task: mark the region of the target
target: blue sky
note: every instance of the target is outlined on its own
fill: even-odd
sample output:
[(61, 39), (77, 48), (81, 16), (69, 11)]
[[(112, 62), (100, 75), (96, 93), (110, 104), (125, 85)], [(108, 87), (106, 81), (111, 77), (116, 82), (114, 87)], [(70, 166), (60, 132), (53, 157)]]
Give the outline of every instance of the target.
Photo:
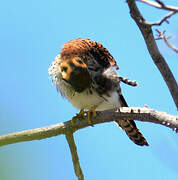
[[(116, 60), (120, 68), (119, 73), (123, 76), (128, 77), (133, 80), (137, 80), (139, 84), (136, 88), (130, 87), (123, 84), (122, 87), (125, 98), (130, 106), (142, 106), (147, 105), (151, 108), (167, 112), (171, 114), (177, 114), (176, 108), (165, 83), (149, 55), (144, 41), (136, 25), (129, 15), (128, 7), (125, 1), (112, 0), (112, 2), (106, 1), (83, 1), (79, 0), (75, 1), (60, 1), (56, 0), (46, 1), (38, 0), (24, 1), (20, 0), (12, 1), (8, 0), (1, 2), (0, 11), (0, 47), (1, 51), (0, 56), (1, 67), (0, 76), (0, 82), (1, 86), (0, 91), (0, 135), (22, 130), (46, 126), (69, 120), (78, 112), (68, 101), (60, 97), (48, 76), (48, 68), (54, 58), (60, 51), (62, 45), (68, 41), (79, 37), (92, 39), (101, 43), (109, 50)], [(107, 123), (83, 129), (75, 133), (75, 137), (81, 164), (86, 180), (130, 179), (145, 180), (153, 179), (174, 180), (178, 179), (178, 138), (176, 133), (169, 129), (159, 125), (137, 122), (139, 128), (149, 143), (150, 147), (139, 147), (132, 143), (121, 129), (116, 126), (115, 123)], [(53, 138), (37, 141), (14, 144), (0, 148), (0, 179), (7, 180), (29, 180), (33, 179), (54, 180), (75, 180), (76, 178), (73, 170), (70, 152), (64, 136), (59, 136)], [(178, 78), (178, 56), (161, 41), (159, 41), (158, 45), (160, 49), (176, 78)], [(167, 34), (172, 36), (171, 42), (178, 46), (178, 27), (176, 22), (178, 21), (178, 14), (170, 19), (170, 24), (157, 27), (161, 30), (167, 29)], [(140, 9), (148, 21), (157, 21), (167, 13), (138, 3)], [(171, 0), (172, 5), (177, 5), (176, 0)]]

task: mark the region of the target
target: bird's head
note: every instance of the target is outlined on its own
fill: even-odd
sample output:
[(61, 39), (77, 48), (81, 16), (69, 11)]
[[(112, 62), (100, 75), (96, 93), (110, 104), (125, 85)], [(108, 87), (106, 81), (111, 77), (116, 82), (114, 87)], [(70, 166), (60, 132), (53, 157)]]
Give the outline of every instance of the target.
[(75, 56), (77, 57), (69, 57), (65, 59), (60, 62), (59, 71), (63, 80), (71, 85), (74, 90), (78, 92), (82, 92), (83, 91), (90, 86), (91, 82), (90, 73), (89, 75), (88, 69), (86, 65), (83, 61), (81, 57)]

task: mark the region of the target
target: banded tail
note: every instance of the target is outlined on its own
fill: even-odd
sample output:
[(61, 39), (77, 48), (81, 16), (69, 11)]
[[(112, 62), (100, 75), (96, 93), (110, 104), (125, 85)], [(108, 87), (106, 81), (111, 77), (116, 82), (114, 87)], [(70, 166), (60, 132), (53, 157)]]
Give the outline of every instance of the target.
[[(122, 121), (116, 121), (117, 124), (124, 130), (125, 130), (126, 133), (131, 140), (136, 144), (142, 146), (149, 146), (149, 145), (146, 140), (140, 132), (135, 123), (133, 120), (124, 120)], [(123, 107), (128, 107), (128, 106), (123, 96), (121, 94), (120, 96), (120, 100), (122, 104)]]
[(119, 76), (119, 80), (128, 85), (133, 86), (137, 86), (138, 85), (136, 81), (129, 80), (128, 78), (122, 77)]

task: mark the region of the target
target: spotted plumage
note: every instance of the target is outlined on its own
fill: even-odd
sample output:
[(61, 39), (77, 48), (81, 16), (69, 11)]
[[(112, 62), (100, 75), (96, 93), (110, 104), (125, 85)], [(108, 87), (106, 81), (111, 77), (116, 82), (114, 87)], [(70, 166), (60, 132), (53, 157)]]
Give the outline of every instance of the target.
[[(126, 107), (128, 106), (121, 92), (120, 83), (121, 81), (129, 85), (135, 86), (138, 84), (134, 81), (131, 81), (126, 78), (120, 77), (116, 71), (116, 69), (119, 69), (115, 60), (108, 50), (99, 43), (92, 41), (88, 39), (75, 39), (77, 40), (72, 40), (64, 44), (59, 55), (55, 58), (52, 64), (49, 69), (49, 73), (53, 78), (53, 83), (56, 84), (57, 90), (60, 91), (61, 95), (66, 98), (71, 102), (73, 106), (81, 110), (79, 115), (83, 114), (84, 110), (86, 110), (95, 114), (95, 111), (101, 111), (115, 108), (120, 107)], [(131, 140), (136, 144), (141, 146), (148, 145), (147, 141), (140, 132), (136, 125), (134, 121), (125, 120), (127, 121), (115, 121), (126, 133)], [(89, 122), (91, 122), (90, 112), (89, 115)]]

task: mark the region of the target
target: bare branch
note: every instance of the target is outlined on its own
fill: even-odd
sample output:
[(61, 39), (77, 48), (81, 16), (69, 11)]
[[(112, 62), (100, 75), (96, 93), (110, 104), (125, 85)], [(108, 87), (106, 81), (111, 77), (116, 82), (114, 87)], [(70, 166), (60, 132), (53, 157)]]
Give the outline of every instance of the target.
[(78, 177), (78, 180), (84, 180), (84, 176), (81, 168), (80, 165), (79, 159), (77, 151), (77, 147), (76, 147), (73, 135), (73, 133), (69, 132), (66, 133), (66, 138), (69, 145), (70, 151), (71, 151), (73, 164), (76, 176)]
[(177, 83), (169, 67), (164, 58), (161, 54), (159, 50), (155, 41), (151, 27), (151, 25), (147, 23), (146, 22), (136, 5), (135, 0), (127, 0), (128, 5), (130, 9), (130, 13), (132, 18), (134, 19), (140, 30), (141, 31), (144, 38), (149, 52), (155, 64), (161, 73), (167, 85), (175, 103), (178, 110), (178, 88)]
[[(176, 131), (177, 131), (178, 127), (178, 115), (177, 117), (163, 112), (159, 112), (148, 108), (141, 108), (123, 107), (125, 108), (120, 108), (119, 111), (113, 110), (109, 110), (101, 112), (98, 112), (96, 118), (93, 119), (93, 125), (102, 123), (109, 122), (116, 120), (132, 120), (134, 119), (145, 122), (150, 122), (163, 125), (168, 127)], [(65, 134), (68, 132), (72, 133), (80, 129), (90, 126), (89, 124), (88, 126), (88, 119), (86, 118), (84, 119), (77, 119), (75, 125), (72, 125), (71, 121), (64, 122), (54, 125), (51, 126), (34, 129), (18, 132), (6, 135), (0, 136), (0, 146), (2, 146), (19, 142), (30, 141), (35, 140), (39, 140), (63, 134)]]
[(166, 31), (165, 30), (162, 32), (157, 29), (155, 30), (159, 33), (156, 35), (159, 37), (155, 40), (158, 40), (163, 39), (164, 41), (167, 45), (169, 47), (177, 53), (178, 53), (178, 49), (167, 40), (171, 37), (166, 37), (165, 34)]
[(146, 0), (139, 0), (139, 1), (154, 7), (157, 8), (166, 10), (171, 11), (178, 12), (178, 7), (166, 5), (161, 1), (159, 0), (160, 1), (157, 0), (157, 3), (152, 1)]
[(174, 15), (175, 14), (177, 13), (175, 12), (174, 11), (169, 13), (159, 21), (155, 23), (150, 24), (153, 26), (157, 25), (155, 26), (159, 25), (158, 26), (162, 24), (163, 22), (167, 22), (169, 25), (169, 21), (167, 19)]
[(159, 4), (163, 7), (166, 5), (160, 0), (156, 0), (157, 3)]

